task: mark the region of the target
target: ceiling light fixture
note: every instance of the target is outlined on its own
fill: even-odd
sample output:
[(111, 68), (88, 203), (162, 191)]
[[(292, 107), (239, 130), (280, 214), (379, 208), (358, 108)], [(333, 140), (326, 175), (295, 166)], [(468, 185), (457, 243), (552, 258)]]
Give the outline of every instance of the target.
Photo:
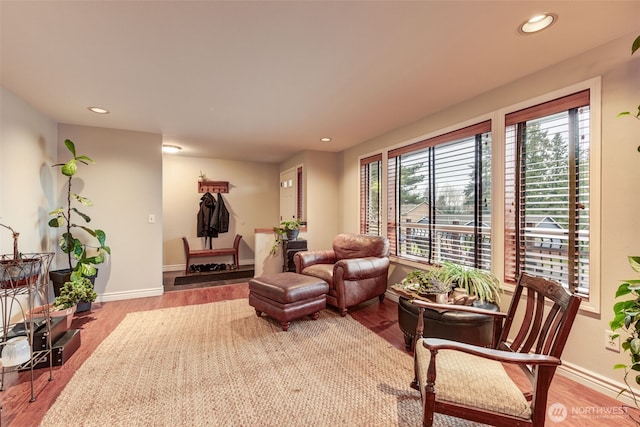
[(178, 152), (183, 148), (181, 147), (176, 145), (164, 144), (163, 143), (162, 148), (163, 153), (173, 154)]
[(107, 110), (103, 108), (97, 107), (88, 107), (89, 110), (95, 113), (100, 114), (108, 114), (111, 113)]
[(550, 26), (557, 20), (557, 16), (553, 14), (547, 13), (543, 13), (545, 14), (540, 14), (533, 17), (524, 23), (520, 27), (520, 31), (525, 34), (534, 33), (542, 30)]
[(326, 137), (324, 137), (320, 139), (323, 142), (328, 142), (332, 141), (332, 138)]

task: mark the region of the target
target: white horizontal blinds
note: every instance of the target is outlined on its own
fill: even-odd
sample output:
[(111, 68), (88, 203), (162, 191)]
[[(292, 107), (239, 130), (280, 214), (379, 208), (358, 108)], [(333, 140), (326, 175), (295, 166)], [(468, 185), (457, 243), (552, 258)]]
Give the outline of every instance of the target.
[(490, 132), (491, 122), (488, 121), (393, 150), (389, 154), (389, 213), (394, 222), (388, 229), (388, 237), (395, 243), (396, 255), (400, 257), (433, 263), (449, 261), (490, 269), (490, 232), (491, 226), (490, 173), (491, 145)]
[(364, 234), (377, 235), (381, 235), (381, 210), (380, 185), (382, 154), (377, 155), (361, 159), (360, 164), (360, 232)]
[(589, 91), (587, 90), (507, 115), (505, 119), (507, 126), (506, 132), (505, 207), (505, 280), (513, 283), (521, 272), (545, 276), (563, 283), (572, 291), (588, 296), (589, 265)]

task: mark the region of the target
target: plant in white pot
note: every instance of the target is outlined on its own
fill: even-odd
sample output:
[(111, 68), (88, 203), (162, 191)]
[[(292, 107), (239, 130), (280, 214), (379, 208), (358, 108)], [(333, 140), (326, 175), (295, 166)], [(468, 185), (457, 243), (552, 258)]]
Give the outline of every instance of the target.
[[(47, 225), (56, 228), (63, 228), (64, 232), (58, 239), (58, 245), (63, 253), (67, 254), (68, 267), (64, 270), (52, 271), (50, 275), (54, 285), (54, 294), (59, 297), (61, 288), (68, 282), (78, 282), (85, 283), (84, 278), (95, 278), (97, 272), (96, 265), (103, 263), (106, 255), (111, 253), (110, 248), (105, 244), (106, 238), (105, 232), (100, 229), (93, 229), (85, 225), (76, 223), (80, 220), (88, 224), (92, 219), (78, 208), (94, 206), (91, 200), (76, 193), (72, 192), (72, 178), (77, 175), (79, 163), (86, 165), (95, 163), (90, 157), (82, 155), (77, 155), (74, 143), (67, 138), (64, 143), (72, 157), (69, 161), (52, 166), (59, 167), (62, 175), (67, 178), (66, 189), (66, 206), (60, 207), (50, 212), (51, 218)], [(91, 244), (87, 243), (87, 239), (93, 242)], [(79, 307), (78, 311), (82, 311)]]

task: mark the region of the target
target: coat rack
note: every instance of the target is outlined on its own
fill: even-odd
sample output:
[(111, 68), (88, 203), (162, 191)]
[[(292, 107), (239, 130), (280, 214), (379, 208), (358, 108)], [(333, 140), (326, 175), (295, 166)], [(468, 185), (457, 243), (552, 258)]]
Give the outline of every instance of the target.
[(206, 180), (204, 181), (198, 181), (198, 193), (204, 193), (208, 192), (213, 193), (229, 193), (229, 181), (210, 181)]

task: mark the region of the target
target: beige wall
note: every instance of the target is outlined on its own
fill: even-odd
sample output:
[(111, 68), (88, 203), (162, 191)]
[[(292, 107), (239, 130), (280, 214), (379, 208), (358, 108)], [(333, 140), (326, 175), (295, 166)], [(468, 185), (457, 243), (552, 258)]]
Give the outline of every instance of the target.
[[(0, 221), (20, 233), (19, 248), (21, 252), (32, 252), (51, 251), (50, 229), (47, 225), (48, 214), (55, 202), (56, 175), (50, 166), (55, 163), (57, 136), (57, 126), (56, 122), (32, 109), (28, 104), (4, 88), (0, 88)], [(0, 227), (0, 254), (12, 253), (12, 240), (10, 231)]]
[[(503, 107), (513, 105), (598, 76), (602, 76), (602, 164), (594, 166), (601, 171), (602, 181), (601, 220), (601, 277), (592, 277), (592, 285), (601, 287), (601, 314), (581, 312), (576, 321), (563, 356), (566, 363), (563, 372), (614, 396), (622, 379), (622, 372), (610, 369), (615, 363), (628, 362), (628, 356), (604, 350), (604, 332), (611, 318), (615, 292), (621, 279), (635, 277), (627, 264), (626, 256), (640, 254), (640, 200), (637, 196), (637, 184), (640, 180), (640, 155), (635, 149), (640, 143), (640, 123), (630, 118), (616, 118), (617, 112), (636, 109), (640, 99), (640, 56), (630, 57), (630, 45), (637, 34), (632, 34), (614, 42), (499, 88), (462, 104), (458, 105), (376, 138), (344, 152), (342, 166), (340, 220), (345, 229), (356, 229), (358, 221), (358, 157), (412, 140), (440, 129), (484, 115)], [(395, 263), (391, 269), (391, 283), (401, 280), (412, 267)], [(484, 72), (491, 72), (489, 63)], [(470, 78), (466, 73), (459, 78)]]
[[(18, 248), (21, 253), (51, 252), (53, 248), (52, 233), (47, 225), (48, 213), (54, 204), (56, 177), (50, 166), (55, 163), (56, 149), (56, 122), (34, 110), (26, 103), (4, 88), (0, 89), (0, 222), (19, 233)], [(13, 246), (12, 232), (0, 226), (0, 254), (12, 254)], [(13, 322), (22, 320), (23, 315), (18, 305), (14, 303), (6, 320)], [(23, 307), (27, 306), (26, 295), (17, 296)], [(42, 302), (38, 299), (33, 303), (37, 305)]]
[(307, 226), (307, 232), (305, 237), (308, 241), (308, 249), (329, 249), (336, 234), (340, 232), (338, 225), (339, 212), (341, 208), (339, 204), (339, 155), (335, 153), (312, 151), (303, 151), (280, 165), (280, 172), (288, 170), (299, 165), (303, 165), (303, 172), (305, 207)]
[[(105, 264), (99, 266), (99, 272), (95, 287), (100, 299), (105, 301), (162, 294), (163, 290), (162, 283), (162, 159), (161, 152), (162, 136), (158, 134), (61, 124), (58, 127), (58, 154), (60, 162), (66, 161), (71, 157), (63, 143), (66, 138), (75, 142), (77, 154), (90, 156), (97, 163), (85, 167), (81, 166), (73, 185), (73, 191), (91, 199), (95, 206), (84, 209), (91, 219), (92, 227), (103, 229), (107, 236), (107, 243), (111, 248), (112, 254)], [(156, 224), (148, 223), (148, 214), (156, 214)], [(63, 197), (63, 180), (59, 180), (58, 196)]]
[[(230, 191), (222, 196), (230, 215), (229, 232), (220, 234), (213, 242), (214, 247), (232, 247), (235, 234), (240, 234), (244, 237), (240, 247), (240, 264), (253, 264), (255, 247), (254, 229), (259, 228), (271, 228), (279, 222), (279, 177), (278, 166), (273, 164), (164, 155), (162, 184), (163, 192), (163, 262), (165, 270), (175, 270), (184, 268), (185, 258), (181, 237), (186, 236), (192, 245), (201, 248), (204, 240), (197, 238), (196, 229), (200, 198), (204, 195), (197, 192), (197, 182), (200, 172), (204, 172), (210, 181), (229, 181)], [(226, 261), (221, 258), (210, 262), (230, 262), (231, 258)]]

